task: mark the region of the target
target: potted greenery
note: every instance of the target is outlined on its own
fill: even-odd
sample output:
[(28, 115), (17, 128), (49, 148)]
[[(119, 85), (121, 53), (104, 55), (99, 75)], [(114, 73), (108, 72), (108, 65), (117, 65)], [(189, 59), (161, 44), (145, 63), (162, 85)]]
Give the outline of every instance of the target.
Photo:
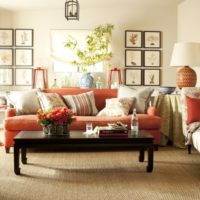
[[(65, 44), (65, 47), (75, 52), (77, 59), (71, 61), (71, 64), (78, 66), (80, 72), (85, 72), (89, 71), (87, 70), (89, 66), (93, 66), (100, 62), (107, 61), (105, 60), (109, 60), (112, 58), (112, 54), (109, 50), (109, 46), (111, 42), (111, 38), (112, 32), (114, 28), (114, 25), (110, 24), (105, 24), (107, 25), (101, 25), (97, 27), (93, 30), (91, 34), (87, 35), (85, 39), (86, 45), (87, 46), (83, 49), (80, 48), (78, 43), (76, 39), (71, 36), (69, 36)], [(85, 74), (84, 73), (85, 78), (82, 77), (83, 82), (86, 81), (86, 82), (90, 81), (90, 83), (85, 85), (84, 83), (82, 87), (91, 87), (92, 85), (91, 81), (93, 81), (91, 77), (89, 78), (87, 77), (91, 74), (89, 73)]]

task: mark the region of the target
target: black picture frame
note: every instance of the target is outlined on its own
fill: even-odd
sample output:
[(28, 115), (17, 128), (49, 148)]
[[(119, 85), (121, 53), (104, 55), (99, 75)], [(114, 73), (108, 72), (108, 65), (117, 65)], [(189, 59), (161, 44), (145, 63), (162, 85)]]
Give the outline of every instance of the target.
[(33, 47), (34, 37), (34, 30), (32, 29), (15, 29), (15, 46), (18, 47)]
[(142, 60), (143, 62), (143, 52), (144, 51), (140, 50), (126, 49), (125, 52), (125, 67), (142, 67), (143, 63)]
[(16, 48), (15, 51), (15, 63), (16, 67), (19, 66), (33, 66), (33, 53), (34, 53), (32, 48)]
[(125, 33), (125, 48), (142, 48), (143, 44), (143, 32), (138, 30), (126, 30)]
[(125, 85), (130, 86), (141, 86), (142, 84), (143, 76), (142, 69), (138, 69), (128, 68), (126, 69), (125, 70)]
[(12, 86), (13, 84), (13, 68), (0, 68), (0, 85), (3, 86)]
[(0, 28), (0, 47), (12, 47), (14, 44), (14, 29), (6, 28)]
[(31, 86), (32, 84), (33, 72), (33, 68), (15, 68), (15, 85), (18, 86)]
[(144, 69), (143, 72), (143, 85), (146, 86), (160, 86), (161, 80), (161, 73), (160, 75), (161, 70), (159, 69)]
[(161, 51), (159, 50), (145, 50), (144, 53), (144, 66), (147, 67), (161, 67)]
[(161, 31), (144, 31), (144, 48), (161, 48)]
[(13, 63), (13, 59), (14, 61), (13, 56), (14, 58), (13, 53), (13, 49), (11, 48), (0, 48), (0, 66), (13, 66), (14, 62)]

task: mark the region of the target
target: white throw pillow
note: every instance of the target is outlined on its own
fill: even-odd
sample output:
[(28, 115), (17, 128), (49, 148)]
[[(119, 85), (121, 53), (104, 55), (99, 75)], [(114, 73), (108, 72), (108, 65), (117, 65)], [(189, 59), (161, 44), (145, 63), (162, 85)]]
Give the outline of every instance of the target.
[(131, 109), (131, 113), (134, 107), (135, 108), (136, 108), (137, 113), (146, 113), (147, 110), (150, 102), (151, 95), (153, 92), (155, 90), (150, 87), (145, 87), (136, 89), (138, 90), (125, 86), (121, 85), (118, 90), (118, 98), (127, 97), (135, 97), (135, 103), (133, 107)]
[(130, 108), (131, 108), (134, 101), (134, 98), (132, 97), (128, 97), (130, 98), (118, 98), (106, 99), (106, 107), (104, 109), (99, 112), (97, 116), (123, 116), (128, 115)]
[(37, 95), (37, 90), (31, 90), (29, 91), (11, 91), (9, 95), (7, 96), (9, 103), (13, 105), (16, 110), (16, 114), (19, 115), (25, 115), (32, 114), (36, 114), (39, 109), (41, 108), (40, 105)]

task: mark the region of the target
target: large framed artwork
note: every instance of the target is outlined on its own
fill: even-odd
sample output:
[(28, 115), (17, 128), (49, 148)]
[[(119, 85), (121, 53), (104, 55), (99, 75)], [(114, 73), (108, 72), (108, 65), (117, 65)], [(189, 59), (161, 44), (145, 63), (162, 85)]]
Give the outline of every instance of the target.
[(14, 33), (13, 35), (14, 30), (12, 29), (6, 29), (0, 28), (0, 47), (12, 47), (13, 45), (14, 37)]
[(18, 47), (32, 47), (33, 45), (33, 29), (15, 29), (15, 46)]
[(13, 49), (11, 48), (0, 48), (0, 66), (12, 66), (13, 64)]
[(142, 84), (142, 70), (140, 69), (125, 69), (125, 85), (130, 86), (141, 86)]
[(0, 68), (0, 85), (5, 86), (13, 85), (13, 69), (9, 68)]
[(125, 66), (128, 67), (141, 67), (142, 65), (142, 51), (140, 50), (132, 50), (128, 49), (126, 50), (125, 51)]
[(33, 69), (31, 68), (16, 68), (15, 71), (15, 85), (18, 86), (28, 86), (32, 85), (32, 77)]
[(160, 69), (144, 69), (144, 76), (143, 74), (144, 78), (144, 85), (147, 86), (159, 86), (160, 84)]
[(145, 50), (144, 53), (144, 66), (147, 67), (160, 67), (161, 65), (161, 51), (159, 50)]
[(125, 33), (125, 48), (142, 48), (142, 31), (126, 30)]
[(18, 66), (33, 66), (33, 49), (29, 48), (31, 49), (27, 48), (16, 48), (15, 51), (15, 65)]
[(159, 31), (145, 31), (144, 34), (144, 48), (161, 48), (161, 32)]

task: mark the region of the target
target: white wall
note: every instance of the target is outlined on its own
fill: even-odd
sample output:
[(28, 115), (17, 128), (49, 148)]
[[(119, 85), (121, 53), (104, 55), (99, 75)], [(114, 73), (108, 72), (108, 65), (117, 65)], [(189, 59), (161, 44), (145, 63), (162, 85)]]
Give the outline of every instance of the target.
[[(13, 13), (12, 15), (11, 23), (13, 24), (13, 28), (34, 28), (34, 60), (35, 66), (42, 65), (48, 67), (48, 73), (49, 85), (51, 85), (54, 77), (58, 78), (59, 82), (64, 74), (54, 74), (52, 70), (52, 62), (49, 56), (50, 54), (50, 29), (92, 29), (99, 25), (107, 23), (111, 23), (115, 25), (115, 28), (113, 34), (112, 46), (114, 58), (109, 62), (115, 66), (124, 67), (125, 59), (124, 57), (125, 51), (124, 43), (125, 39), (125, 30), (155, 30), (162, 31), (162, 65), (161, 69), (162, 80), (161, 85), (175, 86), (175, 73), (176, 69), (169, 66), (173, 45), (177, 39), (177, 8), (172, 6), (167, 7), (162, 6), (158, 7), (144, 6), (135, 7), (129, 4), (122, 7), (116, 6), (104, 8), (82, 8), (80, 11), (80, 21), (68, 21), (65, 19), (63, 10), (53, 10), (24, 12), (22, 11)], [(0, 24), (1, 28), (5, 26), (5, 24)], [(107, 76), (106, 72), (103, 76)]]
[[(200, 42), (200, 28), (199, 24), (200, 14), (199, 10), (200, 8), (200, 1), (198, 0), (184, 0), (178, 7), (178, 41), (181, 42)], [(200, 71), (199, 67), (195, 67), (197, 68), (194, 68), (197, 74), (197, 86), (200, 86)]]

